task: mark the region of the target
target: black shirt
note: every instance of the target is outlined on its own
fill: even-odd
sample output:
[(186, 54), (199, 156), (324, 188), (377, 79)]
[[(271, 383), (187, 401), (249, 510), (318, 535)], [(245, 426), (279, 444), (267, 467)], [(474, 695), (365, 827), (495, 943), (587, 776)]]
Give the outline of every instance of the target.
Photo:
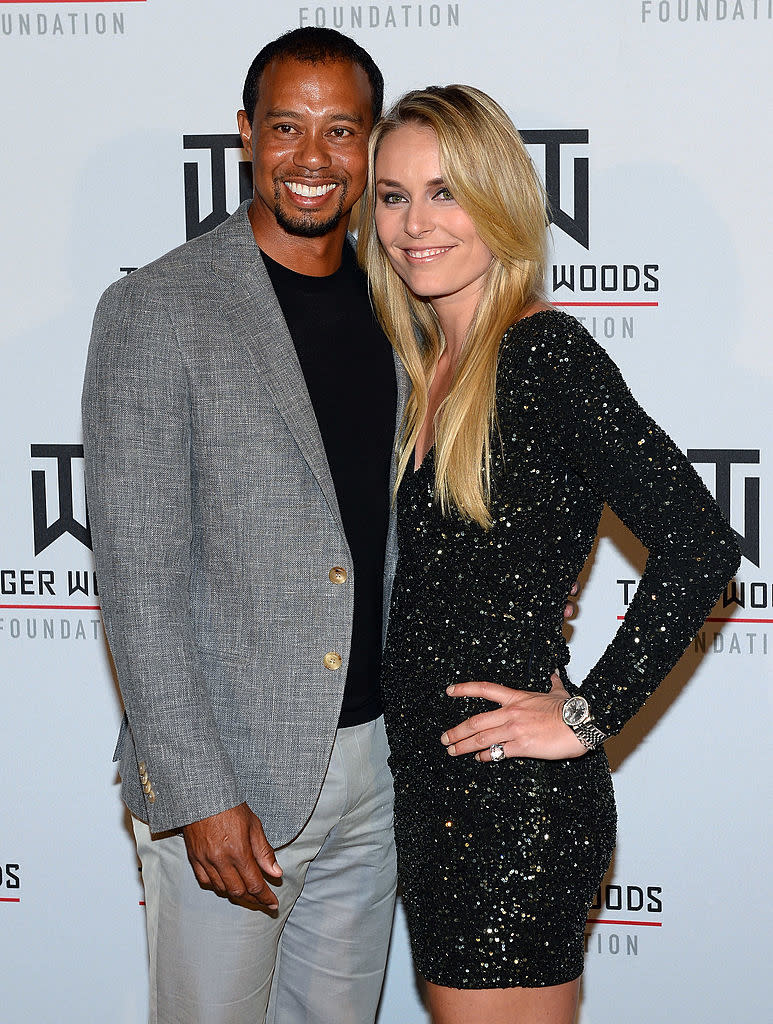
[(369, 721), (381, 714), (380, 683), (384, 557), (389, 515), (389, 474), (396, 414), (396, 381), (392, 351), (372, 312), (364, 273), (358, 267), (352, 246), (345, 244), (341, 268), (324, 278), (302, 275), (283, 267), (263, 254), (265, 265), (293, 340), (322, 437), (353, 562), (347, 570), (354, 581), (354, 605), (352, 642), (339, 725), (345, 727)]

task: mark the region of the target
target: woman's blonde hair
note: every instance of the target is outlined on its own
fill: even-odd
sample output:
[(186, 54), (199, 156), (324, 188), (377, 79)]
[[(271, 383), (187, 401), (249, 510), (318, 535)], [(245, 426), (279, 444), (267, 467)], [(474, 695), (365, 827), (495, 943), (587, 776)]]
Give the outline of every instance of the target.
[(479, 236), (493, 255), (477, 310), (470, 325), (449, 392), (435, 418), (435, 496), (445, 514), (454, 506), (463, 517), (489, 528), (491, 436), (496, 424), (495, 391), (499, 345), (505, 332), (542, 293), (546, 262), (546, 202), (544, 190), (518, 132), (503, 109), (486, 94), (470, 86), (452, 85), (408, 92), (374, 127), (369, 146), (369, 177), (360, 218), (358, 257), (368, 273), (375, 310), (409, 375), (413, 386), (404, 416), (398, 450), (397, 486), (406, 470), (427, 411), (429, 388), (445, 342), (431, 303), (413, 294), (395, 272), (378, 240), (375, 227), (376, 183), (374, 165), (382, 141), (397, 128), (405, 125), (429, 127), (437, 137), (443, 179), (460, 207), (469, 215)]

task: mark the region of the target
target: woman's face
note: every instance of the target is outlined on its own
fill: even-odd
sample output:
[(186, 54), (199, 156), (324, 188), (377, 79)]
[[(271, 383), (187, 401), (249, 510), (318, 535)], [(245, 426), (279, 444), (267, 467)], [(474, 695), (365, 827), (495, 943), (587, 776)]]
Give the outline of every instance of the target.
[(443, 181), (436, 135), (429, 127), (417, 125), (405, 125), (390, 132), (382, 142), (375, 161), (376, 195), (375, 222), (378, 236), (392, 266), (404, 282), (417, 296), (428, 299), (439, 309), (449, 305), (475, 308), (493, 255), (478, 234), (470, 217), (456, 202)]

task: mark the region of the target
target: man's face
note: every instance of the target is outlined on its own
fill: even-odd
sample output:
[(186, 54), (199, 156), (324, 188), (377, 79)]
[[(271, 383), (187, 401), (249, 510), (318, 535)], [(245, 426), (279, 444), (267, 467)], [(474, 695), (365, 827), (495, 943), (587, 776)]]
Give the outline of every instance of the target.
[(328, 234), (347, 216), (365, 188), (367, 168), (367, 146), (372, 123), (371, 88), (366, 74), (359, 66), (346, 61), (312, 63), (283, 59), (270, 62), (262, 74), (252, 126), (244, 110), (239, 113), (239, 125), (245, 149), (252, 159), (255, 212), (260, 219), (269, 213), (284, 231), (295, 236), (318, 237)]

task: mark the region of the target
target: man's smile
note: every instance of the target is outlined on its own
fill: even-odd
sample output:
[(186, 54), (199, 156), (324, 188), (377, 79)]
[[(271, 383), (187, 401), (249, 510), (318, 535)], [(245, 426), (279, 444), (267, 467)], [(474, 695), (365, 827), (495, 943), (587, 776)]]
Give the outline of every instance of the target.
[(317, 185), (310, 185), (288, 180), (282, 181), (285, 187), (295, 195), (306, 197), (317, 197), (322, 196), (328, 193), (338, 186), (338, 183), (333, 183)]

